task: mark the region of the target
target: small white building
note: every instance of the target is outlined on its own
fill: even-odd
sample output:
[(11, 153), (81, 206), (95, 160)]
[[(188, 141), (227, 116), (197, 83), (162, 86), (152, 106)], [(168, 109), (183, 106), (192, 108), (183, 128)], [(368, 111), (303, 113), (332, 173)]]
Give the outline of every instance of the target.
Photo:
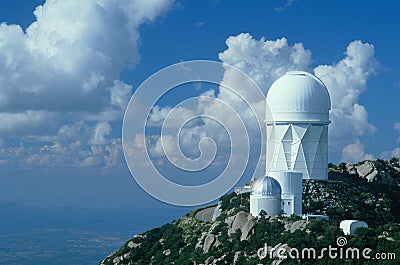
[(263, 177), (259, 178), (253, 183), (250, 193), (250, 212), (253, 217), (258, 217), (261, 211), (264, 210), (268, 216), (273, 216), (281, 214), (281, 188), (279, 182), (275, 179), (268, 176)]
[(316, 220), (322, 220), (329, 221), (329, 216), (325, 215), (321, 215), (309, 214), (303, 214), (302, 216), (302, 220), (303, 219), (307, 221)]
[(281, 187), (281, 208), (284, 214), (288, 216), (294, 214), (300, 216), (302, 213), (302, 172), (282, 171), (277, 172), (270, 172), (269, 174), (278, 181)]
[(250, 192), (251, 190), (251, 186), (248, 186), (246, 185), (242, 187), (236, 187), (234, 190), (234, 192), (238, 195)]
[(368, 226), (366, 222), (357, 220), (344, 220), (340, 222), (340, 228), (346, 236), (347, 235), (353, 235), (357, 228), (363, 227), (364, 228), (368, 228)]

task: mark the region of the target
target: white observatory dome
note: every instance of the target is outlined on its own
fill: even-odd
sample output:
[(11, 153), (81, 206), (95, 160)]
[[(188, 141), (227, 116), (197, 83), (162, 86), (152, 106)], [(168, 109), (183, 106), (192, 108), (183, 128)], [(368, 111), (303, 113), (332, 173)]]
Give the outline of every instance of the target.
[(264, 176), (264, 177), (257, 179), (252, 186), (251, 191), (251, 195), (253, 196), (274, 197), (281, 197), (281, 187), (279, 183), (276, 179), (273, 178), (268, 176)]
[(257, 179), (252, 186), (250, 194), (250, 212), (253, 217), (258, 217), (261, 211), (265, 211), (268, 216), (272, 216), (279, 215), (281, 211), (281, 187), (278, 181), (268, 176), (264, 176), (264, 177)]
[(275, 122), (282, 122), (289, 121), (294, 122), (298, 121), (323, 122), (329, 122), (329, 110), (331, 109), (331, 105), (329, 93), (323, 82), (312, 74), (302, 71), (292, 71), (287, 73), (275, 81), (269, 89), (266, 100)]

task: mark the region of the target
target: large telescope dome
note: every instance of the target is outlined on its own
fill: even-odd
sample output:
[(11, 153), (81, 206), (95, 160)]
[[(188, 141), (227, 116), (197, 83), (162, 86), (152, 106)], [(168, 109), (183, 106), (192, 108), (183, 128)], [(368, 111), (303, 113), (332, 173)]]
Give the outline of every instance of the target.
[(311, 122), (320, 122), (329, 123), (329, 111), (331, 108), (331, 103), (329, 93), (323, 82), (312, 74), (302, 71), (290, 71), (278, 79), (273, 83), (268, 92), (266, 101), (272, 114), (272, 117), (275, 122), (283, 122), (288, 121), (295, 122), (299, 121), (302, 122), (306, 121)]

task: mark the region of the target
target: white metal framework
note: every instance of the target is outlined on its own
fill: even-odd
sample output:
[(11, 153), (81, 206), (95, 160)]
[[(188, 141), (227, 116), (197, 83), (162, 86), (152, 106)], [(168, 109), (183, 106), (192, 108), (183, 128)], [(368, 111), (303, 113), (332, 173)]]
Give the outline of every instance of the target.
[(303, 179), (327, 179), (328, 149), (328, 126), (324, 124), (302, 124), (290, 123), (281, 124), (277, 123), (270, 131), (267, 146), (274, 146), (274, 152), (271, 159), (270, 172), (277, 171), (290, 171), (303, 172)]

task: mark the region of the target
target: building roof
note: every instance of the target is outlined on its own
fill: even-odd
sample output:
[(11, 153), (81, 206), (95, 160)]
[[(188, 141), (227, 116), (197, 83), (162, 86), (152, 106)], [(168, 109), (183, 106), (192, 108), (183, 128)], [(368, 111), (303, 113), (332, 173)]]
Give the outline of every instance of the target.
[(368, 227), (367, 223), (363, 221), (355, 220), (342, 220), (339, 225), (340, 229), (342, 229), (344, 234), (347, 235), (353, 235), (354, 232), (357, 228), (362, 227)]
[(331, 104), (329, 92), (323, 82), (312, 74), (302, 71), (292, 71), (287, 73), (275, 81), (269, 89), (266, 100), (272, 114), (274, 121), (302, 121), (329, 122), (329, 111), (331, 108)]
[(268, 176), (263, 176), (265, 177), (258, 178), (253, 184), (251, 188), (251, 195), (255, 196), (276, 197), (281, 197), (281, 187), (279, 183), (276, 179), (273, 178)]

